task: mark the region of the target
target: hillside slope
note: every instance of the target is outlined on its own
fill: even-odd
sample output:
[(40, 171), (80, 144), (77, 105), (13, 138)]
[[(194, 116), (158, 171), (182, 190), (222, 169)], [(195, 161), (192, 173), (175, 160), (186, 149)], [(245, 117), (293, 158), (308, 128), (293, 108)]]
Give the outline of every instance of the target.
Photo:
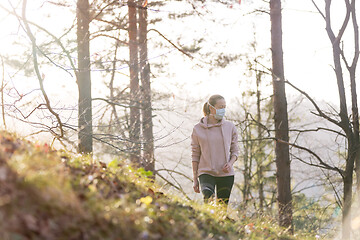
[(276, 226), (276, 222), (270, 219), (233, 219), (226, 217), (226, 210), (222, 207), (209, 204), (198, 204), (193, 201), (185, 200), (178, 196), (160, 191), (160, 186), (154, 183), (147, 177), (152, 172), (147, 172), (142, 169), (135, 169), (124, 160), (115, 160), (107, 165), (85, 156), (72, 155), (60, 150), (53, 150), (46, 144), (36, 144), (20, 138), (6, 132), (0, 132), (0, 239), (67, 239), (112, 239), (117, 240), (140, 239), (277, 239), (280, 235), (285, 239), (314, 239), (306, 236), (288, 237), (282, 234), (282, 230)]

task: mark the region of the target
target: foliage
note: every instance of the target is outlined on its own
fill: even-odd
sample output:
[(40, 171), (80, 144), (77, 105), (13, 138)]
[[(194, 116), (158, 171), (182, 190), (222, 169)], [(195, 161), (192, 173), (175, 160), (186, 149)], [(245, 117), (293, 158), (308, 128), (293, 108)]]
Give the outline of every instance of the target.
[(338, 206), (334, 206), (334, 204), (327, 204), (327, 206), (322, 206), (326, 201), (324, 200), (320, 202), (310, 198), (307, 198), (305, 194), (301, 193), (293, 195), (293, 222), (295, 231), (300, 230), (313, 233), (315, 234), (319, 232), (320, 229), (326, 232), (327, 236), (333, 238), (335, 233), (339, 230), (335, 227), (340, 225), (341, 220), (339, 212), (340, 208)]

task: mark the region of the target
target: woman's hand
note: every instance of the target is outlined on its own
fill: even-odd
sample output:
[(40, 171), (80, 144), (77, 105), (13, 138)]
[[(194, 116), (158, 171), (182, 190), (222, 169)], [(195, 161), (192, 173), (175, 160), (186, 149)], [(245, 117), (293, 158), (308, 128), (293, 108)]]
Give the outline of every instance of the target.
[(230, 162), (226, 162), (228, 163), (225, 163), (222, 169), (225, 173), (226, 173), (230, 172), (232, 165), (232, 163)]
[(225, 173), (226, 173), (230, 172), (231, 168), (236, 160), (238, 158), (234, 155), (233, 155), (230, 160), (226, 163), (224, 165), (222, 169)]
[(194, 178), (194, 181), (193, 188), (196, 193), (200, 193), (199, 186), (199, 182), (197, 178)]

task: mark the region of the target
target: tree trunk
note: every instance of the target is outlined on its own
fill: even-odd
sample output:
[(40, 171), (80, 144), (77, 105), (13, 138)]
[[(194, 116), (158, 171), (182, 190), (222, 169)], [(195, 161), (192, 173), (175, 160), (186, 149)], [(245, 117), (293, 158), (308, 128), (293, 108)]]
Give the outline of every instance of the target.
[[(270, 0), (271, 35), (272, 60), (273, 74), (273, 97), (275, 128), (275, 138), (281, 140), (288, 142), (289, 140), (287, 105), (285, 90), (285, 82), (283, 61), (282, 38), (281, 0)], [(292, 218), (292, 201), (291, 190), (289, 147), (288, 145), (277, 141), (275, 148), (277, 172), (276, 174), (277, 178), (279, 217), (279, 222), (280, 226), (288, 228), (291, 233), (293, 233)]]
[(358, 157), (359, 138), (358, 133), (359, 129), (357, 104), (357, 100), (355, 78), (355, 71), (358, 55), (358, 35), (355, 29), (357, 28), (355, 12), (352, 16), (355, 33), (355, 46), (357, 52), (351, 67), (347, 66), (350, 74), (353, 118), (353, 127), (352, 129), (348, 114), (346, 96), (342, 66), (341, 61), (343, 51), (340, 46), (341, 39), (348, 24), (352, 11), (355, 11), (355, 1), (352, 1), (351, 7), (347, 9), (344, 22), (341, 29), (338, 34), (338, 36), (335, 36), (331, 25), (331, 1), (325, 1), (325, 10), (326, 30), (332, 45), (334, 66), (337, 82), (340, 104), (340, 126), (345, 133), (348, 141), (347, 156), (345, 170), (343, 174), (343, 188), (344, 192), (343, 198), (342, 221), (342, 240), (348, 240), (351, 236), (351, 213), (352, 197), (353, 175), (355, 159)]
[(142, 105), (141, 109), (142, 115), (142, 126), (144, 142), (144, 150), (143, 155), (144, 163), (145, 170), (149, 170), (153, 172), (155, 168), (154, 153), (153, 130), (152, 113), (151, 94), (150, 71), (150, 66), (147, 59), (148, 58), (147, 37), (147, 10), (144, 6), (143, 8), (139, 8), (139, 44), (140, 66), (140, 72), (142, 88)]
[(138, 52), (137, 29), (137, 7), (134, 0), (129, 0), (128, 3), (129, 27), (128, 26), (129, 38), (129, 50), (130, 54), (129, 58), (130, 76), (130, 128), (129, 135), (132, 146), (131, 150), (130, 157), (131, 162), (141, 167), (140, 156), (141, 149), (140, 136), (140, 117), (139, 96), (138, 57)]
[[(356, 77), (355, 72), (357, 60), (353, 66), (350, 70), (350, 79), (352, 103), (353, 137), (353, 149), (349, 147), (349, 160), (347, 160), (347, 163), (344, 181), (344, 197), (343, 220), (343, 239), (350, 239), (351, 221), (351, 210), (352, 200), (353, 172), (354, 166), (356, 166), (355, 170), (356, 174), (356, 188), (357, 192), (358, 200), (360, 200), (360, 160), (359, 156), (360, 152), (359, 131), (359, 117), (357, 101), (356, 81)], [(357, 52), (359, 52), (358, 47), (357, 48)], [(358, 46), (358, 40), (356, 44)]]
[[(249, 142), (250, 141), (245, 141), (244, 152), (244, 171), (243, 169), (244, 185), (242, 190), (243, 196), (243, 207), (246, 211), (248, 205), (249, 197), (248, 190), (250, 190), (250, 183), (249, 172), (252, 170), (249, 170), (249, 151), (250, 153), (249, 146)], [(248, 130), (245, 130), (245, 139), (247, 139), (249, 140), (249, 137), (247, 133)]]
[(2, 75), (1, 92), (1, 98), (2, 112), (2, 116), (4, 128), (6, 131), (7, 129), (5, 115), (5, 110), (4, 99), (5, 83), (4, 85), (5, 81), (5, 70), (4, 61), (2, 56), (0, 56), (2, 63)]
[[(258, 184), (259, 202), (259, 206), (260, 212), (263, 212), (264, 208), (264, 200), (265, 202), (264, 195), (264, 186), (263, 181), (264, 183), (263, 168), (263, 154), (260, 154), (263, 150), (264, 152), (262, 140), (259, 144), (260, 145), (257, 151), (257, 161), (258, 171), (257, 169), (258, 175)], [(257, 71), (256, 73), (257, 97), (257, 114), (258, 130), (257, 128), (258, 134), (258, 139), (262, 139), (262, 129), (260, 123), (261, 125), (261, 94), (260, 89), (261, 77), (261, 73)]]
[(343, 194), (343, 199), (342, 220), (342, 239), (345, 240), (349, 240), (351, 235), (351, 215), (352, 197), (353, 175), (354, 167), (353, 169), (355, 155), (350, 152), (354, 150), (354, 147), (352, 143), (349, 143), (349, 147), (348, 156), (346, 167), (343, 179), (343, 185), (344, 183), (343, 189), (344, 193)]
[(359, 203), (360, 201), (360, 147), (359, 124), (359, 114), (357, 100), (356, 74), (356, 70), (359, 57), (360, 54), (359, 49), (359, 33), (357, 20), (356, 11), (355, 1), (353, 1), (351, 10), (353, 27), (354, 33), (354, 51), (355, 49), (354, 58), (351, 67), (349, 70), (350, 76), (350, 81), (352, 101), (352, 111), (354, 135), (355, 139), (356, 151), (355, 159), (357, 186), (357, 193)]
[(78, 56), (78, 69), (77, 80), (79, 93), (78, 108), (78, 141), (79, 139), (78, 148), (78, 153), (92, 153), (93, 149), (92, 130), (92, 106), (91, 89), (90, 66), (89, 32), (89, 25), (90, 21), (89, 10), (89, 4), (88, 0), (77, 0), (77, 34)]

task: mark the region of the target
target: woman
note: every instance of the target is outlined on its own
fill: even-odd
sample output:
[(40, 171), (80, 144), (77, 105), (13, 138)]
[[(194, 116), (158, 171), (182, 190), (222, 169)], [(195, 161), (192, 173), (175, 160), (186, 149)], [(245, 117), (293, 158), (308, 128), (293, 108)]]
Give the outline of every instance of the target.
[(239, 153), (238, 144), (238, 135), (235, 125), (231, 122), (224, 119), (226, 104), (224, 97), (220, 95), (212, 95), (203, 107), (203, 112), (205, 116), (194, 126), (191, 138), (192, 156), (192, 163), (194, 183), (193, 187), (195, 192), (200, 193), (199, 188), (199, 181), (205, 204), (208, 203), (210, 198), (214, 198), (216, 186), (216, 196), (219, 202), (225, 203), (227, 206), (229, 200), (232, 187), (234, 183), (234, 172), (233, 165), (237, 158)]

